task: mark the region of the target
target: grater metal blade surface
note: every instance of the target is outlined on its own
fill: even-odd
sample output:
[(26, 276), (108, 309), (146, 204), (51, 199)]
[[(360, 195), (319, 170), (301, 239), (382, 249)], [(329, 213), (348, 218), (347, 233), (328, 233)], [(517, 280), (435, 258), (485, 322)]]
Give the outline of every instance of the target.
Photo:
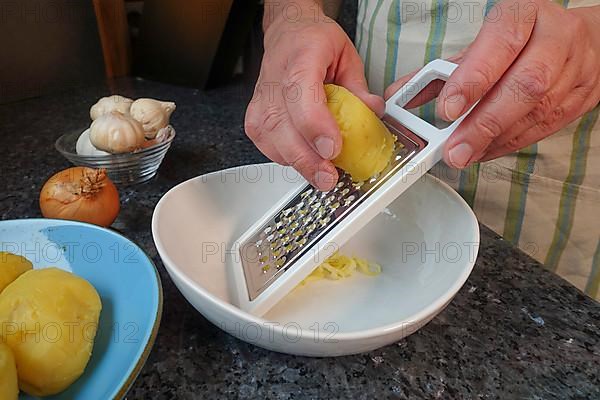
[(384, 118), (384, 122), (388, 128), (396, 137), (395, 149), (390, 163), (379, 175), (363, 182), (353, 182), (349, 175), (338, 169), (340, 178), (333, 190), (326, 192), (318, 191), (308, 184), (302, 187), (298, 194), (276, 211), (273, 216), (260, 227), (253, 236), (240, 245), (240, 257), (248, 290), (248, 300), (254, 300), (298, 259), (312, 249), (316, 242), (334, 227), (426, 146), (426, 142), (391, 118)]

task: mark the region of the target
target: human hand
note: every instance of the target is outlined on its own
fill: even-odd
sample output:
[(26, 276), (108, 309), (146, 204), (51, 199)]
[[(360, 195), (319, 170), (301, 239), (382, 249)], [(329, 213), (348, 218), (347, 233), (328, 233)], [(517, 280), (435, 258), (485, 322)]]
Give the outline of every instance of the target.
[[(444, 151), (444, 158), (447, 164), (457, 168), (463, 168), (476, 161), (484, 161), (499, 157), (527, 146), (549, 136), (597, 105), (600, 99), (600, 7), (565, 9), (547, 0), (503, 0), (489, 14), (476, 39), (466, 50), (454, 59), (459, 65), (443, 87), (437, 105), (437, 114), (448, 121), (455, 120), (468, 110), (476, 101), (481, 100), (447, 141)], [(386, 97), (390, 96), (409, 79), (408, 75), (386, 89)], [(425, 93), (418, 103), (426, 102), (438, 94)]]
[(383, 99), (368, 92), (362, 62), (352, 42), (338, 24), (328, 18), (320, 11), (315, 14), (315, 2), (295, 2), (303, 5), (300, 18), (286, 18), (286, 13), (279, 13), (265, 29), (265, 51), (258, 80), (253, 97), (246, 111), (245, 122), (246, 133), (263, 154), (279, 164), (293, 166), (312, 184), (320, 190), (330, 190), (338, 180), (337, 172), (331, 161), (340, 152), (342, 141), (338, 127), (327, 107), (323, 83), (335, 83), (349, 89), (379, 115), (383, 115), (384, 107)]

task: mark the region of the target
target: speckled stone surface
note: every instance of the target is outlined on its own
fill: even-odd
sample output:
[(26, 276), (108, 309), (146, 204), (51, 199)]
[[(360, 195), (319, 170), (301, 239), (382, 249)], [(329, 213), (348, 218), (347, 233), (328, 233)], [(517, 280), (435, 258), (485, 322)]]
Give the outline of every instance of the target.
[[(479, 257), (471, 277), (450, 305), (427, 326), (404, 340), (371, 353), (335, 358), (306, 358), (273, 353), (239, 341), (208, 322), (188, 304), (171, 282), (158, 256), (151, 237), (150, 226), (153, 208), (162, 195), (171, 187), (189, 178), (223, 168), (265, 160), (242, 133), (244, 107), (250, 95), (248, 85), (238, 84), (208, 92), (125, 78), (107, 85), (69, 89), (61, 94), (0, 106), (0, 177), (4, 188), (0, 193), (0, 219), (39, 217), (38, 193), (46, 178), (69, 165), (53, 148), (54, 140), (62, 133), (89, 125), (88, 108), (97, 98), (113, 92), (133, 97), (154, 97), (176, 101), (178, 108), (171, 121), (177, 130), (177, 136), (156, 178), (144, 185), (120, 188), (122, 211), (114, 227), (143, 247), (158, 266), (164, 289), (164, 313), (156, 343), (147, 363), (127, 396), (131, 399), (174, 399), (263, 398), (290, 399), (294, 398), (503, 399), (600, 399), (600, 306), (563, 280), (543, 270), (541, 266), (483, 227)], [(351, 22), (353, 17), (351, 9), (342, 18)]]
[[(127, 397), (134, 399), (297, 398), (416, 398), (585, 399), (600, 398), (600, 306), (483, 227), (480, 254), (472, 276), (447, 309), (420, 331), (396, 344), (365, 354), (336, 358), (314, 359), (273, 353), (239, 341), (208, 322), (187, 303), (171, 282), (158, 256), (151, 238), (150, 225), (153, 208), (159, 199), (169, 188), (191, 177), (227, 167), (265, 160), (241, 132), (245, 105), (250, 94), (245, 85), (239, 84), (208, 92), (125, 78), (110, 85), (114, 91), (132, 97), (155, 97), (176, 101), (179, 107), (171, 120), (179, 133), (156, 178), (144, 185), (121, 188), (122, 211), (114, 227), (143, 247), (159, 268), (163, 283), (165, 299), (163, 319), (156, 343), (148, 361)], [(0, 213), (2, 219), (40, 217), (37, 201), (39, 189), (49, 175), (70, 165), (53, 149), (53, 142), (62, 132), (83, 127), (88, 123), (88, 108), (97, 98), (110, 92), (110, 87), (100, 85), (96, 87), (73, 89), (61, 94), (0, 106), (0, 135), (2, 139)]]

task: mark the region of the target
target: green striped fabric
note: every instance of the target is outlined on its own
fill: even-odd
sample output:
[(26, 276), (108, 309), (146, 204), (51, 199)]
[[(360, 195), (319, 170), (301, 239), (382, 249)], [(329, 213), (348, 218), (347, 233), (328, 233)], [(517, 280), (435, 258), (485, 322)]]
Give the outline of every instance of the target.
[(358, 7), (358, 16), (360, 20), (357, 24), (356, 34), (356, 39), (355, 41), (357, 49), (361, 49), (362, 42), (364, 35), (363, 27), (367, 16), (367, 12), (368, 0), (360, 0)]
[(563, 188), (561, 196), (557, 221), (551, 246), (544, 263), (548, 269), (555, 271), (562, 255), (569, 240), (573, 225), (574, 216), (579, 188), (583, 181), (586, 171), (588, 153), (590, 148), (590, 143), (592, 130), (598, 118), (600, 105), (582, 117), (573, 136), (573, 147), (571, 154), (568, 176), (563, 184)]
[(396, 80), (396, 70), (398, 58), (398, 45), (401, 28), (401, 0), (393, 0), (388, 10), (388, 16), (387, 21), (388, 25), (387, 34), (387, 48), (385, 64), (384, 81), (384, 87), (387, 87)]
[(478, 183), (480, 170), (480, 163), (475, 163), (460, 171), (459, 179), (457, 188), (458, 192), (469, 205), (472, 209), (475, 205), (475, 198), (477, 190)]
[(516, 165), (512, 172), (511, 183), (508, 202), (505, 219), (503, 237), (507, 240), (516, 245), (519, 241), (525, 213), (525, 209), (529, 184), (534, 168), (537, 151), (537, 144), (534, 144), (518, 152)]
[(373, 42), (373, 35), (374, 25), (381, 7), (385, 0), (378, 0), (374, 10), (373, 15), (370, 16), (369, 28), (368, 33), (368, 39), (366, 55), (365, 66), (365, 72), (366, 76), (369, 76), (369, 70), (370, 66), (371, 54)]
[(600, 297), (600, 243), (599, 239), (592, 261), (592, 266), (591, 273), (586, 286), (585, 292), (591, 296), (596, 298)]
[[(448, 15), (448, 0), (431, 0), (431, 22), (429, 36), (426, 43), (425, 52), (424, 65), (433, 60), (441, 57), (443, 43), (447, 25)], [(420, 108), (421, 118), (435, 125), (436, 116), (435, 115), (435, 101), (431, 101)]]
[[(504, 171), (492, 180), (482, 180), (487, 175), (483, 164), (477, 163), (459, 172), (445, 170), (443, 166), (435, 173), (453, 186), (473, 209), (481, 222), (493, 228), (507, 240), (523, 248), (549, 268), (572, 282), (587, 293), (600, 299), (600, 225), (585, 215), (597, 215), (600, 210), (600, 110), (596, 108), (565, 128), (560, 133), (489, 164), (492, 171)], [(474, 38), (486, 15), (498, 0), (478, 0), (474, 9), (483, 13), (473, 19), (465, 18), (457, 22), (451, 11), (456, 4), (464, 11), (474, 4), (468, 0), (429, 0), (415, 3), (399, 0), (359, 0), (359, 10), (356, 43), (365, 65), (365, 73), (372, 90), (379, 94), (396, 79), (434, 59), (451, 55), (468, 45)], [(435, 124), (435, 103), (431, 102), (419, 108), (420, 117)], [(569, 0), (552, 0), (565, 7), (569, 6)], [(571, 6), (584, 5), (572, 0)], [(563, 164), (568, 171), (560, 170)]]

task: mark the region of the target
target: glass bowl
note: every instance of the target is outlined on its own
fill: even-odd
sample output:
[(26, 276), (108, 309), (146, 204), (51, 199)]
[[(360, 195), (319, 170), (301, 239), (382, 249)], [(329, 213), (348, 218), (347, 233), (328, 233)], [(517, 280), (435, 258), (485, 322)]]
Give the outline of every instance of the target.
[(171, 128), (163, 141), (152, 146), (130, 153), (102, 155), (79, 155), (76, 151), (76, 144), (79, 137), (84, 130), (68, 133), (61, 136), (55, 141), (55, 148), (74, 165), (95, 168), (102, 168), (106, 170), (108, 175), (115, 184), (120, 184), (124, 185), (141, 183), (150, 179), (155, 176), (159, 167), (175, 136), (175, 130)]

